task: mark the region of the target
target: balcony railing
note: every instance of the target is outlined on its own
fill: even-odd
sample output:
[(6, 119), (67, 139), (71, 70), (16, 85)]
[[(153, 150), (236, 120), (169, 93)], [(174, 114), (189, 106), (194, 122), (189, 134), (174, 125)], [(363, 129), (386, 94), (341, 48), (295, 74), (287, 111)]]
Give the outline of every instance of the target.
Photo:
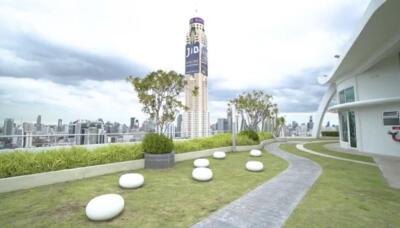
[[(133, 143), (141, 141), (147, 132), (141, 131), (136, 132), (120, 133), (103, 133), (71, 134), (56, 133), (52, 134), (36, 134), (26, 133), (23, 135), (0, 135), (0, 151), (5, 151), (24, 148), (35, 148), (54, 147), (58, 147), (80, 145), (90, 145), (94, 146), (98, 145), (114, 143)], [(219, 133), (229, 132), (227, 131), (215, 130), (204, 133), (202, 132), (195, 132), (195, 134), (190, 134), (187, 132), (167, 132), (165, 135), (175, 140), (179, 140), (202, 136), (213, 135)]]

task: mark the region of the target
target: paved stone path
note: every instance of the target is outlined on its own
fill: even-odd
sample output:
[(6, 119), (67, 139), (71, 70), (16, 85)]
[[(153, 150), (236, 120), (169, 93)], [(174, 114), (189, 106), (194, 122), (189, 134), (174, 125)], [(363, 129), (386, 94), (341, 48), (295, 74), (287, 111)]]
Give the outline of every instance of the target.
[[(253, 228), (262, 227), (282, 227), (285, 222), (295, 208), (322, 172), (320, 166), (311, 160), (282, 151), (279, 147), (279, 143), (273, 143), (264, 148), (271, 153), (288, 161), (289, 167), (279, 175), (273, 178), (242, 197), (236, 200), (212, 214), (207, 218), (194, 225), (195, 228), (210, 227), (220, 228), (223, 227), (231, 227), (235, 228), (249, 227)], [(265, 164), (267, 171), (268, 169), (268, 164)]]

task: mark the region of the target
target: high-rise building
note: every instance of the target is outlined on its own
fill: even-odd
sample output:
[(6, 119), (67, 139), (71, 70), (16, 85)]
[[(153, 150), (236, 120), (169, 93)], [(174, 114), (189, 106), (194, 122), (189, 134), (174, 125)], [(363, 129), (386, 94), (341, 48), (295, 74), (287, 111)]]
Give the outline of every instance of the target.
[(41, 131), (42, 129), (41, 119), (41, 115), (38, 115), (36, 123), (36, 129), (37, 131)]
[(4, 121), (4, 135), (13, 135), (14, 133), (14, 119), (10, 118), (6, 118)]
[(209, 124), (208, 101), (208, 88), (207, 84), (208, 68), (207, 45), (207, 40), (204, 28), (204, 19), (195, 16), (194, 18), (190, 19), (189, 28), (186, 38), (185, 68), (185, 72), (187, 84), (185, 87), (185, 104), (189, 109), (183, 114), (183, 136), (191, 138), (194, 137), (209, 136)]
[(62, 126), (63, 128), (62, 123), (62, 119), (58, 119), (57, 131), (60, 132), (62, 131)]
[(309, 121), (307, 124), (307, 131), (311, 131), (313, 128), (314, 123), (313, 122), (312, 116), (310, 116)]
[(175, 137), (182, 137), (182, 120), (183, 122), (182, 118), (183, 120), (182, 114), (179, 114), (176, 121), (177, 123), (175, 134)]
[(223, 133), (227, 131), (228, 131), (228, 120), (225, 118), (220, 118), (217, 120), (217, 124), (216, 129), (217, 133)]
[(136, 117), (131, 117), (130, 120), (130, 125), (129, 129), (131, 130), (139, 128), (139, 123), (138, 119), (134, 118)]

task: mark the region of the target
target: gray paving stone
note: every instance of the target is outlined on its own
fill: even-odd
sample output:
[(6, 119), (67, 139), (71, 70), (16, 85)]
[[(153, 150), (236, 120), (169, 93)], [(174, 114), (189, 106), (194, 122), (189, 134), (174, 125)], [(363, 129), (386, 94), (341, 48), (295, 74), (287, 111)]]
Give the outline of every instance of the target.
[(192, 226), (196, 228), (213, 227), (253, 228), (262, 227), (281, 227), (304, 196), (322, 172), (320, 166), (311, 160), (285, 152), (279, 149), (279, 143), (273, 143), (265, 147), (269, 152), (288, 161), (289, 167), (279, 175), (273, 178), (242, 197), (236, 200), (212, 214), (207, 218)]

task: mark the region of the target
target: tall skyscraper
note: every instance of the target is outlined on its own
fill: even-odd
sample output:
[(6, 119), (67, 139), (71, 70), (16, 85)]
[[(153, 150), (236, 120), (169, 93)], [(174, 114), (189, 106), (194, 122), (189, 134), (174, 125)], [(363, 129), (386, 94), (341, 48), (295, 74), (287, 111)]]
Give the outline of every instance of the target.
[(36, 127), (37, 131), (41, 131), (42, 129), (41, 119), (41, 115), (38, 115), (36, 123)]
[(208, 88), (207, 81), (208, 71), (207, 40), (204, 28), (204, 19), (195, 16), (194, 18), (190, 19), (189, 28), (186, 38), (185, 69), (186, 78), (187, 84), (185, 88), (185, 104), (189, 109), (183, 114), (183, 124), (182, 131), (184, 137), (190, 137), (188, 138), (207, 136), (209, 135), (209, 124), (208, 101)]
[(176, 121), (177, 125), (175, 131), (175, 137), (182, 137), (182, 123), (183, 119), (182, 114), (179, 114)]
[(7, 117), (4, 121), (4, 131), (3, 129), (4, 135), (13, 135), (14, 133), (14, 119), (8, 118)]
[(57, 131), (60, 132), (62, 131), (62, 119), (58, 119)]

